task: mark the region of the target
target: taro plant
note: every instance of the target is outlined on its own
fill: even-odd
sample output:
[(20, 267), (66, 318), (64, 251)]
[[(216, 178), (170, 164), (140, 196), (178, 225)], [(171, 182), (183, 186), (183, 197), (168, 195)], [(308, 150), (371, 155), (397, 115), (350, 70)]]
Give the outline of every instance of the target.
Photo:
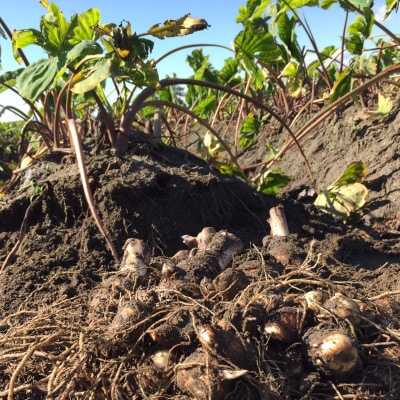
[[(11, 34), (15, 58), (26, 67), (0, 76), (2, 87), (16, 92), (29, 104), (32, 117), (24, 126), (22, 136), (33, 129), (41, 138), (40, 146), (36, 150), (36, 155), (41, 156), (47, 151), (75, 152), (85, 194), (90, 210), (114, 257), (118, 258), (117, 252), (98, 215), (91, 192), (86, 169), (81, 140), (77, 127), (77, 116), (82, 115), (82, 110), (97, 107), (106, 127), (106, 138), (110, 146), (122, 154), (128, 149), (129, 135), (138, 112), (148, 106), (171, 106), (186, 113), (204, 125), (218, 140), (229, 155), (229, 163), (219, 162), (221, 171), (242, 174), (236, 155), (205, 119), (181, 104), (172, 104), (162, 99), (150, 100), (155, 93), (168, 87), (179, 85), (194, 85), (208, 90), (221, 91), (240, 98), (279, 118), (272, 109), (241, 92), (217, 82), (194, 79), (171, 78), (159, 80), (154, 61), (148, 59), (153, 47), (153, 42), (144, 36), (162, 38), (185, 35), (207, 28), (208, 24), (204, 19), (192, 18), (188, 14), (176, 20), (168, 20), (161, 24), (156, 24), (143, 34), (132, 33), (130, 22), (123, 21), (119, 24), (100, 24), (100, 11), (93, 8), (79, 15), (74, 14), (68, 21), (56, 4), (41, 0), (40, 3), (49, 11), (40, 19), (40, 29), (17, 30)], [(24, 55), (23, 48), (30, 45), (38, 45), (49, 55), (30, 64)], [(105, 95), (105, 83), (110, 80), (116, 88), (117, 100), (111, 105)], [(19, 166), (28, 166), (32, 159), (31, 154), (26, 154)], [(134, 99), (135, 87), (145, 88)], [(291, 129), (282, 121), (289, 133)]]
[[(67, 107), (75, 111), (90, 106), (97, 106), (107, 126), (107, 134), (110, 145), (122, 152), (126, 150), (126, 132), (128, 127), (122, 123), (133, 93), (127, 89), (129, 85), (155, 87), (159, 80), (154, 61), (147, 59), (155, 44), (144, 36), (152, 36), (160, 38), (188, 34), (208, 26), (204, 20), (192, 18), (188, 15), (176, 20), (170, 20), (161, 25), (157, 24), (143, 34), (132, 33), (130, 23), (123, 20), (119, 26), (112, 24), (100, 25), (100, 11), (93, 8), (78, 16), (74, 14), (69, 22), (55, 4), (42, 0), (41, 4), (50, 11), (40, 19), (40, 30), (30, 29), (15, 31), (12, 36), (13, 46), (18, 61), (22, 60), (20, 50), (29, 45), (38, 45), (50, 56), (46, 59), (38, 60), (21, 71), (16, 71), (12, 78), (16, 80), (19, 95), (31, 103), (32, 110), (36, 117), (53, 132), (54, 144), (58, 150), (62, 145), (68, 145), (69, 140), (62, 123), (62, 115), (66, 115)], [(117, 89), (118, 99), (113, 105), (109, 104), (104, 93), (105, 83), (108, 79), (112, 80)], [(34, 105), (38, 100), (42, 102), (43, 112), (36, 110)], [(120, 130), (114, 128), (120, 122)], [(98, 43), (98, 39), (102, 41), (103, 47)], [(3, 84), (10, 83), (4, 79)]]
[[(373, 25), (381, 27), (395, 45), (399, 43), (398, 38), (374, 20), (370, 0), (355, 1), (345, 0), (339, 3), (347, 14), (356, 13), (357, 19), (350, 24), (344, 23), (349, 35), (343, 39), (341, 49), (330, 45), (325, 49), (319, 49), (305, 18), (299, 18), (301, 6), (319, 6), (315, 0), (281, 0), (273, 5), (264, 0), (248, 0), (246, 6), (240, 7), (237, 21), (244, 27), (234, 40), (234, 57), (227, 59), (223, 68), (219, 72), (213, 68), (208, 57), (197, 49), (187, 58), (195, 74), (189, 79), (172, 78), (160, 79), (155, 68), (156, 62), (149, 59), (154, 43), (148, 37), (164, 38), (189, 34), (210, 27), (205, 20), (187, 15), (152, 26), (146, 33), (136, 34), (127, 20), (119, 24), (101, 23), (99, 9), (92, 8), (67, 20), (56, 4), (41, 0), (40, 3), (49, 11), (40, 19), (40, 29), (26, 29), (12, 32), (14, 55), (25, 67), (0, 76), (1, 88), (16, 91), (29, 105), (31, 118), (24, 126), (23, 135), (34, 129), (41, 138), (38, 154), (55, 150), (76, 153), (85, 192), (91, 211), (115, 258), (117, 253), (97, 214), (89, 186), (80, 136), (77, 131), (77, 117), (83, 117), (90, 109), (97, 109), (105, 126), (105, 142), (122, 154), (127, 151), (130, 133), (140, 114), (145, 115), (157, 108), (164, 109), (176, 118), (184, 114), (207, 128), (202, 145), (208, 159), (223, 172), (236, 174), (246, 178), (248, 170), (259, 166), (257, 186), (262, 191), (275, 194), (289, 179), (271, 166), (291, 147), (296, 145), (301, 153), (314, 187), (316, 183), (309, 164), (298, 142), (326, 118), (356, 96), (362, 99), (363, 93), (372, 87), (382, 90), (381, 81), (400, 69), (394, 62), (397, 58), (397, 50), (387, 48), (384, 41), (378, 42), (375, 56), (365, 59), (364, 44), (368, 39)], [(239, 160), (240, 155), (254, 144), (262, 123), (268, 118), (275, 118), (289, 138), (279, 150), (267, 145), (266, 159), (255, 165), (242, 166)], [(313, 108), (316, 100), (321, 100), (325, 106), (304, 125), (294, 130), (294, 122), (299, 114)], [(36, 44), (47, 53), (48, 57), (29, 64), (23, 52), (23, 47)], [(217, 117), (235, 123), (234, 137), (219, 134), (212, 126)], [(307, 65), (306, 60), (307, 51), (297, 42), (298, 27), (306, 31), (315, 59)], [(106, 83), (114, 86), (117, 95), (115, 102), (110, 102), (105, 93)], [(336, 0), (324, 0), (320, 6), (328, 9)], [(353, 56), (346, 66), (343, 54), (345, 50)], [(382, 107), (376, 112), (387, 114), (390, 106)], [(9, 33), (4, 22), (0, 19), (1, 26)], [(185, 87), (186, 93), (179, 92), (178, 87)], [(388, 14), (396, 7), (392, 4), (388, 9)]]
[[(40, 3), (49, 11), (40, 19), (40, 29), (27, 29), (14, 31), (11, 36), (15, 58), (20, 63), (24, 62), (25, 67), (0, 76), (1, 89), (7, 88), (19, 94), (30, 106), (32, 118), (24, 127), (24, 132), (35, 129), (42, 138), (37, 154), (55, 150), (69, 152), (73, 148), (76, 154), (85, 193), (90, 209), (98, 227), (105, 238), (114, 257), (119, 258), (114, 246), (103, 227), (94, 204), (88, 180), (83, 154), (81, 139), (77, 131), (76, 118), (79, 110), (94, 106), (98, 107), (106, 126), (108, 140), (111, 146), (121, 152), (126, 151), (131, 127), (136, 111), (129, 106), (133, 92), (127, 89), (128, 84), (155, 88), (159, 81), (154, 62), (147, 59), (153, 47), (153, 42), (143, 36), (151, 36), (161, 38), (186, 35), (208, 27), (207, 21), (199, 18), (191, 18), (188, 14), (176, 20), (169, 20), (153, 26), (144, 34), (132, 33), (130, 23), (123, 20), (119, 26), (112, 24), (100, 24), (100, 10), (93, 8), (79, 15), (73, 14), (69, 22), (56, 4), (41, 0)], [(30, 45), (37, 45), (47, 53), (48, 58), (38, 60), (31, 64), (25, 57), (22, 49)], [(114, 105), (109, 104), (104, 93), (106, 80), (112, 80), (118, 90), (118, 99)], [(9, 30), (4, 21), (0, 20), (1, 25), (10, 34)], [(122, 91), (117, 85), (121, 81)], [(25, 165), (21, 159), (20, 165)], [(99, 38), (103, 46), (98, 43)]]
[[(378, 99), (378, 109), (367, 112), (365, 117), (376, 118), (385, 118), (390, 112), (393, 105), (391, 97), (398, 84), (391, 76), (399, 72), (398, 55), (399, 38), (373, 17), (372, 1), (368, 0), (357, 1), (349, 0), (340, 1), (332, 0), (317, 1), (313, 0), (281, 0), (272, 4), (268, 1), (258, 0), (248, 0), (246, 6), (240, 7), (237, 21), (243, 25), (243, 29), (234, 40), (235, 53), (247, 75), (253, 77), (252, 90), (258, 90), (269, 105), (273, 104), (293, 130), (294, 137), (289, 137), (283, 145), (273, 156), (266, 154), (266, 160), (245, 168), (259, 168), (258, 176), (267, 178), (273, 171), (271, 166), (295, 145), (299, 147), (299, 142), (329, 116), (336, 112), (347, 103), (356, 99), (363, 104), (365, 95), (375, 95)], [(332, 45), (320, 50), (313, 34), (301, 9), (303, 7), (320, 7), (327, 10), (334, 4), (338, 4), (344, 11), (343, 28), (344, 36), (340, 46)], [(327, 201), (333, 202), (339, 208), (343, 201), (344, 194), (352, 193), (353, 187), (347, 191), (347, 184), (331, 185), (325, 192), (318, 189), (310, 167), (305, 159), (312, 183), (319, 195), (317, 205), (334, 214), (347, 217), (347, 211), (336, 212), (334, 207), (321, 206)], [(353, 211), (365, 202), (366, 191), (362, 188), (353, 197), (360, 197), (355, 206), (349, 206), (351, 199), (345, 208)], [(300, 45), (297, 38), (299, 29), (304, 31), (310, 42), (308, 50), (304, 45)], [(312, 116), (303, 125), (296, 123), (298, 115), (312, 110)], [(387, 36), (375, 42), (371, 36), (374, 25)], [(387, 2), (387, 16), (396, 8), (396, 4)], [(307, 62), (306, 54), (314, 54), (314, 60)], [(371, 44), (376, 43), (376, 47), (368, 50)], [(361, 186), (361, 180), (354, 183)], [(346, 170), (353, 170), (350, 165)]]

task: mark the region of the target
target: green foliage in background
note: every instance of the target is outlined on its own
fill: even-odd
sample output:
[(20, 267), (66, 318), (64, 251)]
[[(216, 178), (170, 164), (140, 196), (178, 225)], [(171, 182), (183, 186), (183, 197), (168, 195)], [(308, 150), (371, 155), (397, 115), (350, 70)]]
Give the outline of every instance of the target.
[[(186, 57), (194, 75), (183, 81), (176, 76), (161, 80), (150, 57), (154, 44), (148, 37), (164, 38), (186, 35), (210, 27), (205, 20), (187, 15), (155, 25), (142, 34), (135, 33), (129, 22), (102, 23), (99, 9), (92, 8), (79, 15), (75, 14), (68, 21), (55, 3), (40, 0), (49, 13), (42, 16), (38, 29), (15, 30), (11, 41), (17, 62), (24, 62), (22, 49), (31, 45), (39, 46), (47, 53), (47, 57), (0, 76), (1, 90), (15, 90), (29, 103), (31, 118), (43, 125), (40, 131), (44, 142), (48, 131), (53, 137), (53, 148), (46, 142), (49, 150), (70, 146), (63, 118), (85, 118), (88, 110), (99, 110), (106, 127), (108, 143), (122, 153), (127, 149), (127, 131), (151, 121), (153, 113), (161, 107), (170, 135), (164, 139), (169, 143), (179, 143), (170, 122), (176, 124), (176, 132), (190, 119), (192, 124), (203, 124), (207, 128), (197, 142), (198, 151), (221, 172), (238, 175), (250, 182), (255, 181), (250, 172), (256, 167), (258, 180), (255, 185), (262, 192), (275, 194), (291, 179), (283, 172), (273, 168), (273, 163), (284, 155), (288, 148), (297, 146), (305, 161), (313, 186), (317, 186), (310, 166), (301, 149), (300, 140), (326, 118), (346, 102), (355, 99), (362, 102), (364, 96), (376, 96), (378, 103), (377, 108), (366, 112), (366, 118), (384, 119), (392, 112), (396, 86), (394, 79), (374, 79), (399, 62), (399, 39), (374, 17), (372, 0), (279, 0), (273, 3), (268, 0), (249, 0), (239, 8), (236, 21), (242, 28), (233, 41), (232, 56), (227, 58), (219, 70), (214, 67), (211, 58), (204, 53), (205, 45), (199, 46)], [(302, 7), (319, 7), (327, 13), (334, 4), (343, 9), (343, 37), (341, 43), (320, 49), (303, 12)], [(275, 118), (289, 137), (281, 149), (275, 149), (254, 166), (240, 164), (240, 156), (257, 144), (264, 123)], [(295, 130), (292, 126), (301, 115), (320, 107), (319, 114)], [(106, 82), (112, 82), (118, 98), (112, 103), (105, 93)], [(398, 9), (398, 1), (387, 0), (386, 17)], [(227, 131), (220, 133), (213, 128), (220, 121), (227, 122)], [(373, 27), (383, 30), (384, 36), (371, 37)], [(308, 45), (299, 42), (300, 30), (308, 37)], [(273, 148), (271, 143), (264, 143), (267, 149)]]

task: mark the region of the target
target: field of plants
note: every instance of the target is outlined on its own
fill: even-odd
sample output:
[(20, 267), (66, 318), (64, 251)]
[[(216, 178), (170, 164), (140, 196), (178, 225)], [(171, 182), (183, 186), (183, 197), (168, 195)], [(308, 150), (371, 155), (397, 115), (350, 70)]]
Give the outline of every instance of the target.
[[(19, 122), (0, 124), (0, 399), (60, 400), (65, 399), (211, 399), (400, 399), (400, 168), (399, 37), (374, 18), (372, 1), (360, 0), (281, 0), (273, 4), (264, 0), (250, 0), (238, 10), (237, 22), (243, 28), (233, 41), (232, 55), (220, 70), (214, 68), (205, 45), (173, 49), (157, 60), (152, 60), (153, 39), (192, 35), (211, 26), (200, 16), (185, 15), (153, 26), (139, 34), (129, 22), (105, 23), (95, 7), (68, 20), (56, 4), (40, 0), (45, 10), (38, 29), (10, 30), (12, 22), (0, 20), (0, 34), (11, 37), (14, 54), (22, 68), (0, 74), (0, 90), (15, 91), (31, 109), (27, 114), (9, 105)], [(337, 3), (345, 12), (341, 45), (320, 49), (302, 11), (303, 6), (328, 9)], [(156, 66), (176, 51), (187, 51), (192, 77), (159, 77)], [(27, 61), (23, 48), (40, 45), (49, 58)], [(387, 0), (387, 16), (397, 11), (398, 2)], [(310, 47), (298, 42), (299, 31), (305, 32)], [(380, 30), (383, 35), (372, 36), (372, 28)], [(109, 87), (114, 87), (112, 98), (106, 96)]]

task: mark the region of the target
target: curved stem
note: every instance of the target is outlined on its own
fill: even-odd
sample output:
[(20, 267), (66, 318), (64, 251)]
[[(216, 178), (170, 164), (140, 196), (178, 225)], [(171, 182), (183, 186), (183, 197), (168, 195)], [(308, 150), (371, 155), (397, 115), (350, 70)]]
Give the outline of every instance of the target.
[(5, 105), (7, 106), (2, 106), (2, 108), (0, 110), (0, 118), (5, 111), (9, 111), (13, 113), (21, 118), (25, 120), (28, 120), (29, 118), (30, 117), (21, 110), (16, 107), (9, 105)]
[[(373, 20), (373, 24), (375, 25), (391, 38), (398, 45), (400, 45), (400, 39), (391, 31), (378, 21), (374, 18)], [(350, 1), (348, 0), (343, 0), (346, 5), (348, 6), (354, 11), (364, 16), (364, 12)]]
[(298, 146), (298, 142), (315, 128), (330, 115), (331, 115), (355, 96), (374, 84), (392, 74), (400, 72), (400, 62), (387, 68), (364, 83), (346, 94), (334, 102), (324, 108), (310, 119), (305, 126), (299, 129), (296, 135), (296, 141), (292, 140), (285, 144), (272, 160), (270, 160), (265, 164), (269, 167), (277, 160), (288, 150), (295, 144)]
[[(71, 92), (69, 89), (67, 92), (66, 117), (66, 121), (74, 148), (85, 196), (93, 218), (99, 230), (105, 239), (115, 260), (118, 260), (118, 255), (116, 250), (102, 223), (96, 208), (88, 177), (87, 170), (84, 160), (84, 155), (81, 140), (76, 128), (76, 123), (71, 108), (72, 101), (71, 96)], [(71, 79), (65, 86), (70, 88)]]
[[(10, 39), (12, 40), (12, 33), (2, 18), (0, 16), (0, 24), (6, 32)], [(23, 49), (18, 48), (17, 51), (22, 59), (25, 65), (25, 66), (29, 66), (29, 62), (24, 53), (22, 50)]]
[(121, 122), (117, 140), (117, 150), (123, 154), (127, 151), (129, 140), (129, 132), (138, 110), (142, 108), (142, 104), (145, 100), (156, 92), (158, 87), (160, 89), (170, 85), (177, 85), (181, 84), (185, 85), (194, 85), (206, 87), (224, 92), (227, 92), (250, 102), (274, 116), (289, 133), (293, 141), (297, 146), (304, 161), (313, 185), (315, 186), (315, 179), (308, 161), (294, 133), (284, 120), (270, 107), (251, 97), (231, 88), (215, 83), (195, 80), (191, 79), (170, 78), (161, 80), (156, 88), (145, 88), (138, 96), (127, 110), (123, 116)]
[(170, 55), (176, 52), (190, 48), (199, 47), (217, 47), (225, 49), (232, 52), (233, 50), (226, 46), (217, 44), (189, 44), (191, 45), (187, 45), (176, 48), (164, 54), (155, 61), (156, 63), (157, 64)]
[(175, 108), (187, 114), (196, 120), (210, 131), (218, 140), (227, 153), (228, 153), (231, 160), (235, 165), (241, 172), (241, 167), (237, 162), (236, 158), (229, 147), (215, 129), (209, 124), (207, 120), (205, 120), (200, 117), (195, 113), (187, 108), (181, 105), (162, 100), (150, 100), (142, 103), (140, 108), (143, 108), (147, 106), (163, 106)]
[[(31, 110), (36, 116), (36, 117), (41, 116), (40, 112), (39, 111), (31, 101), (19, 95), (19, 93), (17, 89), (16, 89), (12, 86), (4, 82), (1, 82), (1, 85), (6, 87), (17, 95), (22, 98), (22, 100), (28, 104)], [(40, 117), (39, 119), (41, 119)]]
[(345, 40), (347, 27), (349, 14), (350, 13), (346, 12), (345, 21), (343, 28), (342, 35), (341, 48), (341, 52), (340, 65), (339, 72), (342, 73), (344, 69), (344, 62), (345, 44)]

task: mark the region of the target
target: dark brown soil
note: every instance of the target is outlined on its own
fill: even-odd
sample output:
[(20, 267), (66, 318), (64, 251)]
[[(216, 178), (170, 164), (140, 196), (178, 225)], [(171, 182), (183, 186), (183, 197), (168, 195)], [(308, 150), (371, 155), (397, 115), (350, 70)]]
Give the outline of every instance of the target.
[[(220, 175), (204, 161), (185, 151), (155, 143), (144, 134), (134, 134), (128, 155), (120, 158), (108, 151), (87, 158), (91, 186), (102, 221), (121, 258), (125, 241), (129, 238), (143, 239), (151, 247), (152, 255), (147, 276), (141, 277), (120, 270), (120, 264), (113, 259), (88, 210), (75, 161), (56, 155), (43, 159), (21, 175), (19, 182), (0, 202), (0, 261), (3, 265), (0, 277), (0, 399), (292, 399), (389, 399), (400, 399), (400, 184), (399, 143), (400, 112), (380, 121), (366, 121), (358, 117), (358, 110), (352, 107), (331, 118), (301, 143), (321, 187), (328, 187), (352, 161), (363, 161), (369, 167), (365, 185), (370, 190), (367, 204), (354, 224), (345, 224), (312, 206), (313, 198), (299, 195), (311, 183), (297, 149), (291, 149), (277, 165), (293, 179), (277, 198), (261, 195), (237, 178)], [(359, 357), (356, 367), (344, 375), (318, 369), (308, 357), (303, 338), (307, 329), (340, 328), (356, 340)], [(186, 234), (196, 236), (205, 226), (232, 233), (244, 242), (244, 251), (234, 256), (233, 264), (220, 274), (215, 250), (200, 251), (179, 263), (173, 255), (185, 248), (181, 236)], [(306, 310), (303, 294), (311, 290), (321, 290), (329, 297), (340, 292), (358, 302), (361, 321), (357, 326), (332, 314), (325, 322)], [(267, 238), (270, 229), (267, 221), (270, 208), (283, 204), (291, 235), (287, 238)], [(289, 307), (289, 318), (295, 325), (283, 342), (264, 335), (264, 324), (285, 318)], [(262, 160), (265, 142), (284, 142), (267, 127), (255, 146), (247, 152), (242, 161), (248, 164)], [(161, 369), (154, 361), (161, 350), (168, 361)], [(32, 182), (42, 190), (40, 195), (32, 199)], [(237, 375), (231, 380), (220, 377), (229, 373)], [(292, 314), (305, 316), (294, 320)]]

